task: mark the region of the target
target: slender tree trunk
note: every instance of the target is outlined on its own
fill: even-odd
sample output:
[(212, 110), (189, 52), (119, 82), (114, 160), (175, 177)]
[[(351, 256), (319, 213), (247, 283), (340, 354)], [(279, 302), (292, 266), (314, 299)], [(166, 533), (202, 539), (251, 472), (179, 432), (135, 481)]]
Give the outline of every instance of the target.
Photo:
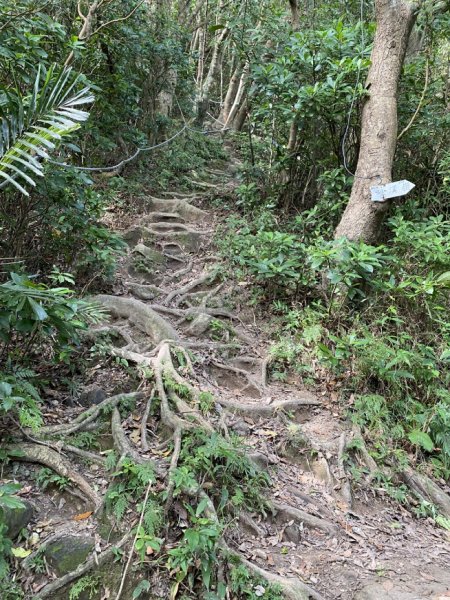
[(227, 118), (224, 123), (224, 129), (231, 126), (239, 110), (243, 98), (245, 93), (247, 78), (249, 71), (249, 64), (247, 61), (244, 66), (240, 77), (237, 91), (234, 100), (232, 107)]
[(335, 233), (336, 238), (344, 236), (353, 240), (376, 241), (382, 220), (389, 203), (374, 203), (371, 199), (370, 186), (389, 183), (392, 179), (392, 170), (397, 138), (397, 98), (398, 86), (410, 34), (416, 19), (417, 5), (405, 0), (376, 0), (376, 22), (377, 26), (372, 53), (371, 62), (366, 86), (370, 95), (363, 108), (360, 151), (350, 199)]
[(237, 91), (239, 85), (241, 69), (241, 66), (238, 64), (233, 73), (230, 80), (224, 102), (218, 118), (218, 121), (223, 124), (227, 122)]
[(248, 114), (248, 102), (246, 97), (242, 102), (240, 107), (233, 122), (232, 126), (235, 131), (240, 132), (243, 127)]
[(214, 82), (221, 61), (223, 44), (229, 33), (229, 28), (223, 28), (214, 45), (208, 72), (198, 91), (197, 104), (197, 125), (201, 126), (202, 125), (209, 107), (209, 99), (211, 88)]

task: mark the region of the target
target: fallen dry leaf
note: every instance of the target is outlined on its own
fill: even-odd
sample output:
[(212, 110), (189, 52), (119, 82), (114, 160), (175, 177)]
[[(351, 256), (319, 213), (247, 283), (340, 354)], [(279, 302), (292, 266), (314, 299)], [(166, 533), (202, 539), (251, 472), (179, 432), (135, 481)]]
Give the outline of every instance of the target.
[(93, 513), (93, 511), (87, 511), (87, 512), (79, 514), (73, 517), (73, 520), (77, 521), (81, 521), (89, 518)]

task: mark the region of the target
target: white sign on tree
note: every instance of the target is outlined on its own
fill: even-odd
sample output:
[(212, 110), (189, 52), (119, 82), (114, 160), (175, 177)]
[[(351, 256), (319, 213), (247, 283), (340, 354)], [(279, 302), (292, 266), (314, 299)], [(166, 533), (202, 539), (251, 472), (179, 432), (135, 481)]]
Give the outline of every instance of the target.
[(402, 180), (400, 181), (394, 182), (383, 185), (373, 186), (370, 188), (371, 194), (371, 200), (375, 202), (383, 202), (391, 198), (399, 197), (405, 195), (411, 191), (416, 185), (407, 180)]

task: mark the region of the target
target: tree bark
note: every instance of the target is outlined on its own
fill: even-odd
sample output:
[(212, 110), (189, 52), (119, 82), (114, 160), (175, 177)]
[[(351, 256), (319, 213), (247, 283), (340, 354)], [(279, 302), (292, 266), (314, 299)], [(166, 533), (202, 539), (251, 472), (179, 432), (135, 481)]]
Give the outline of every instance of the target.
[(238, 111), (232, 125), (233, 129), (238, 132), (242, 131), (245, 122), (248, 115), (248, 102), (246, 97), (242, 102), (241, 106)]
[(352, 240), (362, 240), (370, 243), (376, 241), (384, 215), (389, 206), (389, 202), (375, 203), (371, 200), (370, 186), (391, 183), (393, 162), (397, 138), (397, 98), (398, 86), (410, 34), (417, 16), (417, 5), (406, 0), (376, 0), (376, 22), (377, 26), (366, 87), (371, 95), (363, 106), (360, 152), (350, 199), (335, 233), (335, 238), (346, 237)]
[(240, 72), (241, 66), (238, 64), (233, 73), (230, 80), (224, 102), (218, 118), (218, 120), (223, 126), (227, 121), (238, 89), (240, 78)]
[(240, 77), (238, 86), (236, 94), (230, 111), (227, 118), (224, 122), (223, 130), (232, 126), (234, 120), (239, 110), (242, 101), (245, 96), (246, 90), (247, 79), (249, 71), (249, 62), (247, 61), (244, 66)]
[(221, 32), (214, 44), (212, 55), (208, 71), (206, 77), (202, 83), (198, 92), (197, 105), (197, 115), (196, 124), (200, 126), (202, 125), (209, 107), (210, 92), (220, 64), (221, 62), (223, 44), (229, 34), (229, 30), (226, 26)]

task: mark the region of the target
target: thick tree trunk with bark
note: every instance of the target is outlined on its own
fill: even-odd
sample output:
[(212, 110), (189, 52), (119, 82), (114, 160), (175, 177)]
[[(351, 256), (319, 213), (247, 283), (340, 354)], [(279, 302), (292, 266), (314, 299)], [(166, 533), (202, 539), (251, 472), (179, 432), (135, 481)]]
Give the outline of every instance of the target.
[(360, 152), (350, 199), (335, 233), (335, 238), (346, 237), (353, 240), (376, 241), (383, 217), (388, 207), (388, 202), (374, 203), (371, 199), (370, 187), (391, 182), (393, 162), (397, 138), (397, 98), (398, 86), (410, 34), (416, 19), (417, 5), (406, 0), (376, 0), (376, 20), (377, 26), (367, 83), (370, 96), (363, 107)]

